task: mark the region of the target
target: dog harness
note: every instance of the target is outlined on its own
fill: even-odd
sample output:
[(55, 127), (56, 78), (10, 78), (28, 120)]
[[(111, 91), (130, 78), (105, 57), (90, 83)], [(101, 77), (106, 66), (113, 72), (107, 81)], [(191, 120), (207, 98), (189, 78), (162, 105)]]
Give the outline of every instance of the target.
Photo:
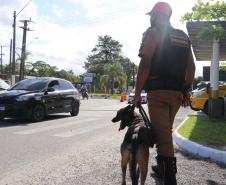
[(141, 127), (145, 127), (145, 125), (142, 117), (140, 115), (136, 117), (133, 121), (131, 125), (133, 128), (134, 126), (134, 131), (132, 137), (133, 140), (138, 138), (138, 134), (139, 130)]

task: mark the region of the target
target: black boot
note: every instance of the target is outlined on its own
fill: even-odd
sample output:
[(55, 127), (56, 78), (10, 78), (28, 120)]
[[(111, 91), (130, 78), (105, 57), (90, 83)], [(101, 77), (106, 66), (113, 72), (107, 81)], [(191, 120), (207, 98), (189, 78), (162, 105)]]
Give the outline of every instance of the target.
[(152, 166), (152, 170), (154, 171), (154, 175), (157, 177), (162, 179), (164, 183), (162, 184), (167, 185), (177, 185), (176, 176), (177, 171), (176, 162), (176, 158), (174, 157), (166, 157), (158, 155), (156, 158), (157, 162), (157, 166)]
[(176, 174), (177, 173), (176, 158), (174, 157), (164, 157), (164, 167), (165, 171), (163, 179), (164, 179), (164, 185), (177, 185)]
[(155, 177), (160, 178), (162, 179), (163, 177), (163, 161), (161, 159), (162, 157), (158, 155), (156, 158), (157, 165), (153, 165), (152, 167), (152, 171), (155, 172), (153, 174)]

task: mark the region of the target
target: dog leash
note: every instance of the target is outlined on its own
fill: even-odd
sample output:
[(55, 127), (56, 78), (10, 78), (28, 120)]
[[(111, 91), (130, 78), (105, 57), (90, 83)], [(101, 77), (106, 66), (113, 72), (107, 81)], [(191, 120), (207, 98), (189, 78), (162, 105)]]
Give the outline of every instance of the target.
[(152, 128), (152, 126), (150, 121), (145, 111), (141, 105), (139, 107), (139, 111), (141, 115), (142, 116), (144, 121), (147, 128)]

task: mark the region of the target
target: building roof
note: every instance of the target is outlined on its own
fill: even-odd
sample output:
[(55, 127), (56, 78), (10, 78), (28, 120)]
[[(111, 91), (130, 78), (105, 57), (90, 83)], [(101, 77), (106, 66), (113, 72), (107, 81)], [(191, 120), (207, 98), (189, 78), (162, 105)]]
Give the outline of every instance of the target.
[[(221, 24), (224, 28), (226, 31), (226, 21), (199, 21), (195, 22), (187, 22), (187, 26), (188, 34), (190, 38), (195, 56), (197, 61), (210, 61), (212, 57), (212, 41), (207, 41), (209, 40), (204, 41), (199, 38), (197, 36), (200, 31), (205, 27), (215, 24)], [(225, 61), (226, 59), (226, 38), (220, 40), (220, 61)]]

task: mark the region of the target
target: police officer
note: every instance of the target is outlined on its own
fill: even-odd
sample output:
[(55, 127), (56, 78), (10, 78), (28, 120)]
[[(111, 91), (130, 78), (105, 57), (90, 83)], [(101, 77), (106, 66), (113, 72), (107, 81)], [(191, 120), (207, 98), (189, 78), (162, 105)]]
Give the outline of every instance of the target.
[(177, 185), (176, 176), (177, 170), (172, 138), (172, 127), (176, 113), (177, 113), (181, 105), (185, 106), (189, 105), (191, 86), (194, 78), (195, 66), (191, 50), (190, 41), (187, 35), (181, 30), (173, 28), (170, 24), (170, 19), (172, 12), (170, 5), (164, 2), (157, 2), (149, 13), (151, 26), (144, 34), (139, 52), (139, 56), (141, 59), (139, 66), (137, 77), (135, 90), (134, 105), (139, 108), (141, 100), (140, 94), (142, 89), (145, 89), (148, 93), (148, 106), (150, 118), (155, 130), (157, 142), (156, 144), (157, 152), (157, 166), (152, 166), (155, 175), (162, 179), (164, 185)]

